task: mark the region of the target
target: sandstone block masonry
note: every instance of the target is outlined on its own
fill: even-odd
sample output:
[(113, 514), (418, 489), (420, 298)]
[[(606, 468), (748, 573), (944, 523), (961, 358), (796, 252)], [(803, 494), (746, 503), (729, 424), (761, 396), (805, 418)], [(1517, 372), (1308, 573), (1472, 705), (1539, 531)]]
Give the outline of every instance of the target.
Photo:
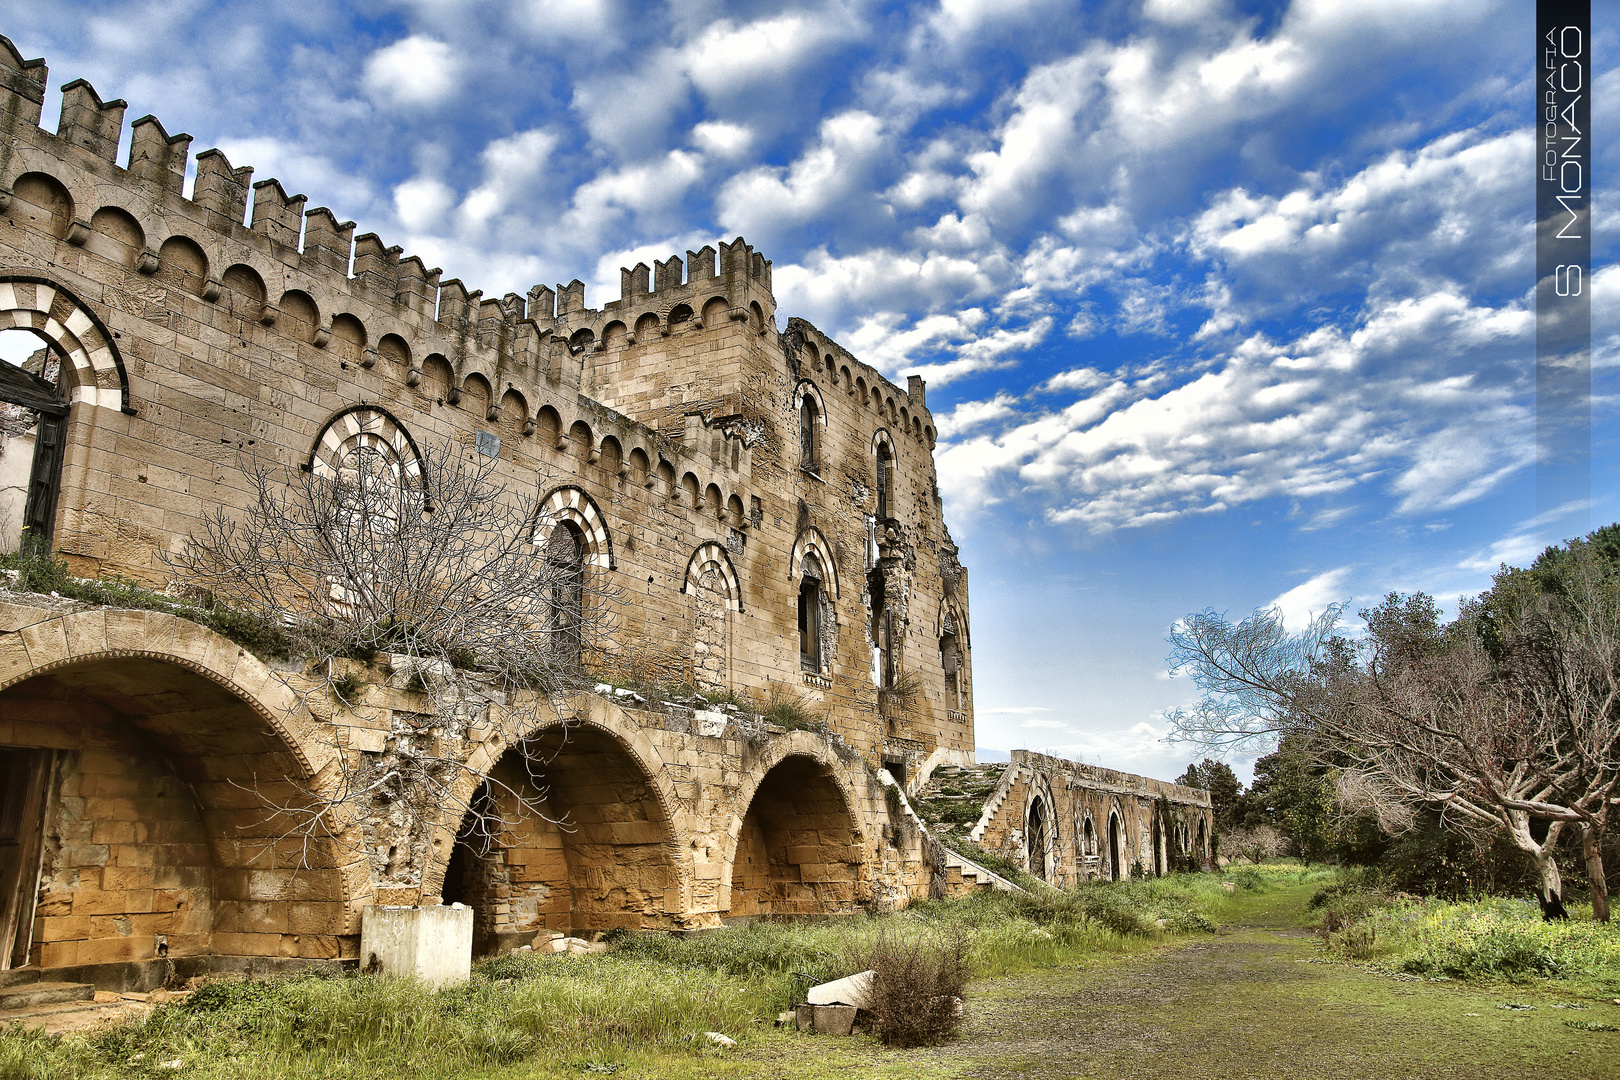
[[(620, 297), (591, 308), (579, 281), (490, 298), (264, 178), (144, 116), (125, 126), (123, 100), (105, 101), (83, 80), (66, 83), (57, 131), (40, 129), (47, 68), (0, 39), (0, 330), (31, 332), (48, 352), (37, 372), (0, 364), (0, 396), (31, 423), (7, 426), (0, 472), (27, 476), (0, 504), (11, 544), (24, 524), (85, 576), (118, 574), (159, 589), (173, 585), (165, 562), (208, 513), (249, 499), (243, 456), (294, 470), (330, 466), (358, 439), (391, 449), (406, 470), (422, 445), (455, 446), (494, 460), (510, 490), (543, 490), (545, 514), (576, 541), (585, 568), (629, 598), (612, 639), (592, 643), (599, 662), (717, 691), (802, 693), (831, 734), (715, 727), (589, 697), (568, 704), (569, 732), (547, 764), (546, 795), (569, 831), (538, 821), (475, 851), (447, 819), (423, 851), (358, 850), (336, 822), (329, 842), (295, 842), (263, 810), (265, 793), (318, 788), (355, 755), (382, 753), (403, 717), (431, 707), (405, 689), (376, 686), (359, 712), (323, 705), (300, 670), (276, 670), (199, 626), (167, 615), (16, 603), (0, 608), (0, 766), (8, 783), (1, 828), (20, 854), (0, 868), (0, 967), (32, 963), (136, 983), (173, 964), (353, 958), (364, 905), (469, 902), (480, 948), (505, 948), (544, 930), (709, 926), (731, 917), (899, 904), (930, 889), (934, 866), (915, 830), (894, 828), (872, 770), (883, 765), (913, 785), (940, 762), (972, 762), (973, 689), (967, 576), (943, 518), (932, 453), (936, 433), (920, 378), (900, 387), (798, 318), (779, 329), (769, 261), (740, 239), (623, 270)], [(449, 743), (477, 776), (512, 770), (512, 750), (471, 726)]]

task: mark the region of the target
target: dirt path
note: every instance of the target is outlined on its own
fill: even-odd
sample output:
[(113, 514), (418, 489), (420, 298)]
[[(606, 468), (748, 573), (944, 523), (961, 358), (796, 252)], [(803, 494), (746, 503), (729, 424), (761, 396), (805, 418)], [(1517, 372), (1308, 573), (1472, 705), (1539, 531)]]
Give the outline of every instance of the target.
[[(1562, 1023), (1571, 1017), (1620, 1024), (1620, 1006), (1587, 1000), (1585, 1010), (1552, 1007), (1569, 999), (1517, 988), (1470, 989), (1454, 983), (1405, 981), (1321, 960), (1312, 936), (1296, 927), (1307, 888), (1281, 891), (1246, 904), (1246, 923), (1144, 957), (1091, 970), (1045, 970), (977, 984), (968, 1029), (955, 1045), (905, 1054), (914, 1075), (985, 1078), (1038, 1077), (1161, 1078), (1392, 1080), (1523, 1078), (1566, 1080), (1620, 1077), (1620, 1034), (1574, 1030)], [(1534, 1005), (1533, 1009), (1504, 1010), (1506, 1002)]]

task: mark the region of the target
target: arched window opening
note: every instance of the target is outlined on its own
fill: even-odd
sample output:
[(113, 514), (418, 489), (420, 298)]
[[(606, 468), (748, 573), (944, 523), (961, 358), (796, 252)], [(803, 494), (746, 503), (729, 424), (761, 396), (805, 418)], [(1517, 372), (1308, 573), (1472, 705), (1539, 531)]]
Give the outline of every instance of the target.
[(819, 474), (818, 443), (817, 435), (818, 421), (818, 412), (814, 398), (808, 393), (801, 395), (799, 413), (800, 441), (800, 468), (813, 474)]
[(893, 611), (886, 601), (886, 590), (883, 570), (879, 567), (868, 574), (868, 592), (872, 617), (869, 633), (874, 655), (873, 679), (880, 689), (891, 689), (895, 686), (897, 675), (893, 633), (894, 629)]
[(1026, 837), (1026, 849), (1029, 872), (1044, 880), (1048, 877), (1047, 866), (1047, 829), (1043, 801), (1037, 796), (1030, 805), (1027, 822)]
[(822, 574), (819, 560), (808, 554), (803, 558), (801, 583), (798, 598), (798, 627), (800, 638), (800, 650), (801, 670), (819, 673), (822, 667)]
[(877, 516), (880, 522), (892, 516), (892, 460), (888, 445), (881, 442), (877, 448), (876, 469)]
[(1109, 876), (1111, 880), (1117, 881), (1122, 879), (1120, 822), (1117, 816), (1111, 814), (1109, 822)]
[(583, 647), (585, 547), (581, 531), (571, 521), (562, 521), (552, 529), (542, 553), (548, 568), (545, 629), (553, 659), (561, 665), (576, 667), (582, 663)]
[(0, 552), (17, 551), (25, 535), (48, 548), (54, 525), (66, 433), (67, 407), (63, 401), (61, 356), (42, 338), (28, 330), (0, 330)]
[(963, 710), (963, 696), (961, 684), (962, 657), (954, 614), (948, 610), (943, 621), (942, 635), (939, 642), (941, 664), (944, 675), (945, 700), (947, 709), (958, 711)]

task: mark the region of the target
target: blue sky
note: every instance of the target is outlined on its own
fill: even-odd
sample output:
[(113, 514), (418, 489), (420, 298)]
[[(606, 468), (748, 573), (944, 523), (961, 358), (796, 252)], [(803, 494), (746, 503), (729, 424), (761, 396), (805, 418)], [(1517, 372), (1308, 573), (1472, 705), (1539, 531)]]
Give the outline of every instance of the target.
[(803, 315), (892, 377), (921, 372), (942, 437), (937, 453), (949, 521), (970, 571), (979, 745), (1044, 749), (1161, 777), (1179, 773), (1191, 752), (1164, 744), (1163, 710), (1191, 700), (1191, 685), (1165, 676), (1166, 631), (1180, 615), (1209, 606), (1238, 615), (1276, 602), (1296, 621), (1336, 600), (1364, 607), (1389, 590), (1427, 589), (1448, 603), (1486, 586), (1496, 565), (1530, 558), (1544, 541), (1618, 518), (1614, 378), (1620, 347), (1612, 217), (1620, 96), (1615, 11), (1594, 4), (1594, 501), (1551, 519), (1535, 519), (1531, 4), (1462, 0), (1148, 0), (1080, 5), (1070, 0), (635, 4), (596, 0), (365, 3), (21, 2), (0, 24), (25, 55), (48, 58), (52, 89), (77, 76), (230, 156), (490, 294), (583, 277), (591, 304), (618, 297), (617, 269), (742, 233), (772, 260), (781, 317)]

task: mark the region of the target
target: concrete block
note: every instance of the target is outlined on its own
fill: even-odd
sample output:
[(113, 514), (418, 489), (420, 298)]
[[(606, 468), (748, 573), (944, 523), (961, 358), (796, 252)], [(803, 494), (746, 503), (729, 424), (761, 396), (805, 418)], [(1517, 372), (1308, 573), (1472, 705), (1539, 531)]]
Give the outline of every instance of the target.
[(833, 1035), (851, 1035), (858, 1010), (855, 1006), (803, 1004), (795, 1007), (796, 1026), (799, 1031)]
[(372, 905), (363, 911), (360, 952), (362, 971), (422, 979), (435, 989), (466, 983), (470, 976), (473, 922), (473, 910), (458, 903), (447, 907), (399, 907)]

